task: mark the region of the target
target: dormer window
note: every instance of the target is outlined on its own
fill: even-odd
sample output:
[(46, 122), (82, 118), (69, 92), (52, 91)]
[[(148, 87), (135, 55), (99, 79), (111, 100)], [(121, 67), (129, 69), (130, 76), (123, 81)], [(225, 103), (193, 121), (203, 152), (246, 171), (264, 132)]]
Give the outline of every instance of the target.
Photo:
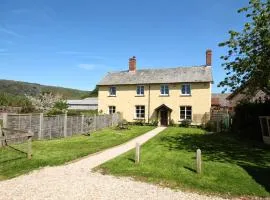
[(116, 87), (115, 86), (111, 86), (110, 88), (109, 86), (109, 96), (116, 96)]
[(191, 95), (191, 85), (189, 84), (183, 84), (181, 88), (181, 95), (187, 95), (187, 96)]
[(163, 84), (162, 86), (161, 84), (160, 92), (161, 96), (168, 96), (169, 94), (169, 86), (167, 84)]
[(142, 85), (138, 85), (136, 91), (137, 96), (144, 96), (144, 86)]

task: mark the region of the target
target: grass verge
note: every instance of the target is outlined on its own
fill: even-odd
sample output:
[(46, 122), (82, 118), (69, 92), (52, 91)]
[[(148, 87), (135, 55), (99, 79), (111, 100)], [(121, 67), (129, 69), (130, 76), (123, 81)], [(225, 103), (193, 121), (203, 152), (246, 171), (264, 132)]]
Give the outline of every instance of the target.
[(50, 140), (42, 141), (34, 141), (32, 145), (33, 151), (33, 156), (32, 160), (28, 160), (24, 154), (16, 152), (10, 148), (0, 148), (0, 180), (11, 178), (31, 171), (38, 168), (46, 166), (51, 166), (60, 165), (67, 162), (105, 149), (111, 147), (121, 144), (129, 140), (145, 133), (148, 131), (153, 129), (155, 127), (145, 126), (130, 126), (130, 130), (117, 130), (110, 128), (105, 129), (92, 133), (91, 136), (75, 136), (67, 138), (61, 139)]
[[(224, 196), (258, 196), (263, 197), (270, 196), (270, 148), (262, 144), (250, 141), (242, 141), (229, 134), (206, 134), (203, 130), (195, 128), (183, 128), (173, 127), (167, 129), (142, 146), (141, 151), (140, 164), (134, 164), (134, 150), (128, 152), (98, 167), (97, 170), (101, 170), (105, 173), (108, 173), (119, 176), (130, 176), (135, 178), (135, 179), (158, 184), (172, 188), (179, 188), (187, 190), (210, 194), (220, 194)], [(203, 173), (199, 175), (195, 170), (195, 152), (198, 147), (202, 150), (203, 166), (202, 164)]]

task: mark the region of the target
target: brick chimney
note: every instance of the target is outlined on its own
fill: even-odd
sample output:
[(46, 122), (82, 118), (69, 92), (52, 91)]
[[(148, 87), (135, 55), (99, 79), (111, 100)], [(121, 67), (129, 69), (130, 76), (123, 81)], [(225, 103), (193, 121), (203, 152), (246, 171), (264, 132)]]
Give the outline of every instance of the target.
[(208, 49), (206, 51), (206, 66), (212, 66), (212, 50)]
[(134, 55), (133, 57), (129, 59), (129, 72), (136, 72), (136, 58)]

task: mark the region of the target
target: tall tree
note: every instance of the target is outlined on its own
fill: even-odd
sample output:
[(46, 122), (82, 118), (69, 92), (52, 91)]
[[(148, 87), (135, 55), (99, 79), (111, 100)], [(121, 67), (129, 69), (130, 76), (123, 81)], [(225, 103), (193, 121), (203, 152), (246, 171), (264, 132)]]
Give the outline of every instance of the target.
[(219, 83), (218, 87), (225, 87), (225, 92), (229, 87), (232, 92), (242, 86), (247, 86), (247, 92), (252, 95), (258, 89), (263, 90), (266, 94), (270, 95), (270, 0), (250, 0), (248, 6), (238, 10), (239, 13), (245, 12), (248, 22), (245, 23), (242, 32), (232, 31), (234, 30), (229, 31), (230, 36), (228, 40), (219, 44), (219, 46), (228, 48), (227, 55), (220, 57), (225, 61), (222, 65), (225, 70), (227, 71), (225, 79)]

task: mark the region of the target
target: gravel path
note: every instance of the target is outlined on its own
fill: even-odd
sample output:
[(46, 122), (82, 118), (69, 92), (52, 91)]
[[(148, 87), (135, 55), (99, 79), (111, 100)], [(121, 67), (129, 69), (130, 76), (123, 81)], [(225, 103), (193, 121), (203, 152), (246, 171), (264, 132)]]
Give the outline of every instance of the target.
[(44, 199), (52, 200), (61, 199), (68, 199), (81, 200), (85, 199), (90, 200), (100, 200), (115, 199), (119, 200), (138, 199), (142, 200), (157, 199), (164, 200), (169, 199), (176, 200), (183, 199), (187, 200), (204, 199), (220, 199), (222, 198), (200, 195), (187, 192), (175, 191), (146, 183), (136, 182), (129, 178), (119, 178), (107, 175), (103, 175), (91, 172), (91, 169), (135, 147), (135, 143), (138, 142), (142, 144), (156, 135), (164, 129), (163, 127), (159, 127), (122, 145), (106, 150), (83, 159), (76, 162), (61, 166), (53, 167), (46, 167), (39, 170), (36, 170), (29, 174), (17, 177), (13, 179), (0, 182), (0, 200), (21, 199), (33, 200)]

